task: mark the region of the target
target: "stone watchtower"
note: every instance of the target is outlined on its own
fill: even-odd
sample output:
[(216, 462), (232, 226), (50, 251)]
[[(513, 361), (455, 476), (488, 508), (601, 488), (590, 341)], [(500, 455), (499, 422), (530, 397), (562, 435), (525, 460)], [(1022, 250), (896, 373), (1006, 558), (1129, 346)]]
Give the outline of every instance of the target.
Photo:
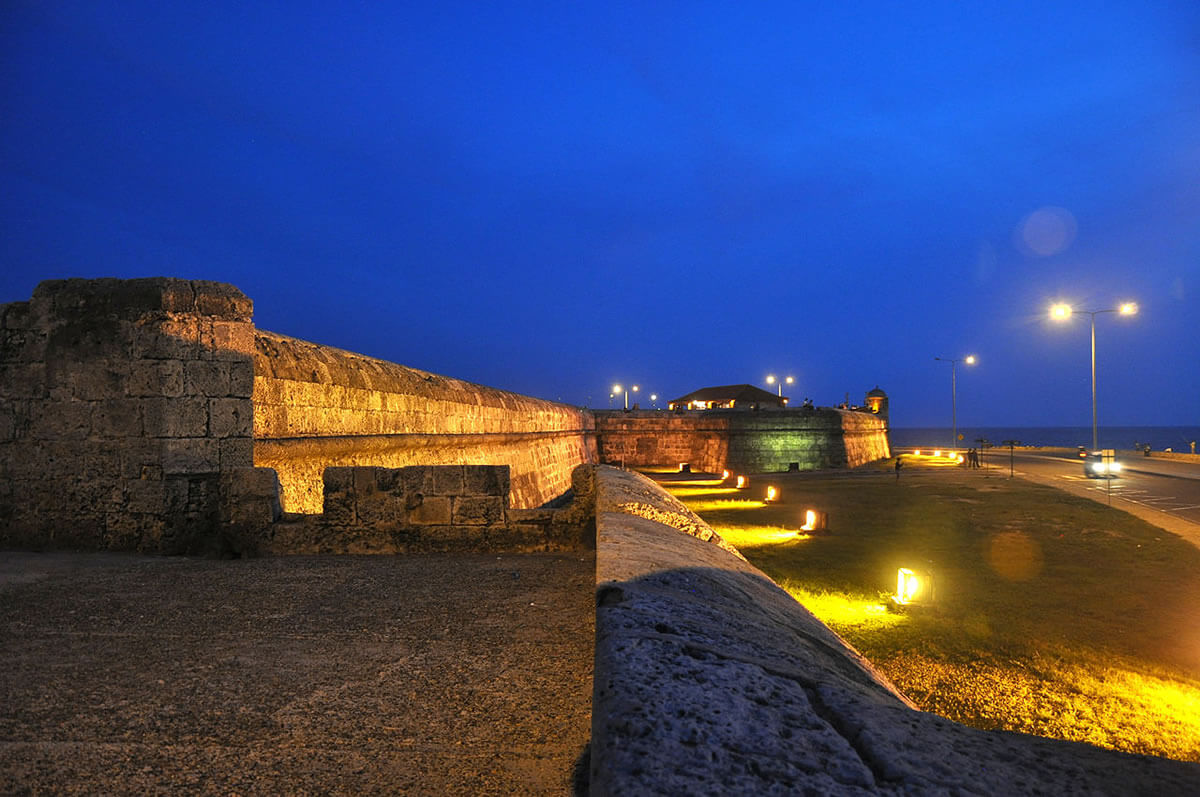
[(873, 389), (865, 394), (865, 404), (872, 413), (879, 415), (885, 420), (885, 422), (889, 420), (889, 407), (887, 393), (877, 386)]

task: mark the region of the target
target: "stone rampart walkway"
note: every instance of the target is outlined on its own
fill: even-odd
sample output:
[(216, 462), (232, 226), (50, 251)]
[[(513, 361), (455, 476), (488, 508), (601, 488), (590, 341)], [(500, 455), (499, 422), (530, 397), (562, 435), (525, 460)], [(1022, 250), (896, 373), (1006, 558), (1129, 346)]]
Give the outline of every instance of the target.
[(229, 561), (86, 554), (0, 553), (0, 793), (237, 793), (563, 794), (589, 736), (593, 634), (594, 558), (583, 554), (492, 554), (258, 559)]

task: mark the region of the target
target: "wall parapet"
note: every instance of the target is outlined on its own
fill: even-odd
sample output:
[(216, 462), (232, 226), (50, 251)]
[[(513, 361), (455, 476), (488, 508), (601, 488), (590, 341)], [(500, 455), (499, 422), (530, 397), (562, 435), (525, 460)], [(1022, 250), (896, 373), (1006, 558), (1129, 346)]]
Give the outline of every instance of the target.
[(222, 473), (221, 553), (236, 556), (296, 554), (387, 554), (429, 552), (512, 552), (574, 550), (594, 547), (594, 466), (576, 467), (567, 501), (559, 508), (518, 509), (510, 506), (510, 471), (508, 466), (439, 465), (395, 468), (364, 467), (330, 467), (324, 473), (323, 513), (317, 514), (283, 513), (279, 499), (280, 489), (276, 473), (270, 468), (244, 468)]
[(511, 465), (513, 505), (524, 508), (537, 507), (568, 490), (573, 467), (596, 460), (592, 414), (585, 410), (471, 383), (261, 330), (256, 335), (254, 402), (255, 465), (277, 469), (283, 486), (283, 501), (286, 511), (315, 513), (321, 510), (322, 472), (328, 466), (378, 466), (391, 468), (428, 463), (433, 456), (442, 464)]
[[(755, 567), (689, 528), (684, 532), (672, 525), (677, 503), (645, 477), (602, 465), (597, 471), (597, 600), (590, 794), (596, 795), (725, 793), (730, 794), (807, 793), (877, 795), (940, 793), (1171, 794), (1192, 792), (1200, 779), (1200, 765), (1106, 750), (1087, 745), (1006, 732), (976, 730), (918, 710), (854, 650)], [(628, 510), (643, 505), (657, 506), (659, 513)]]

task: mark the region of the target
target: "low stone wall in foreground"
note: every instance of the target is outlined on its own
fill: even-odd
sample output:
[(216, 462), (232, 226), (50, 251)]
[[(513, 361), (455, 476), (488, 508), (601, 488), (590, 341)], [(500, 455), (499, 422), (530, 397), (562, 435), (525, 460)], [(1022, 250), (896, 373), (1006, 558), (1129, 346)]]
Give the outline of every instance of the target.
[(913, 708), (869, 663), (766, 576), (732, 551), (701, 521), (652, 482), (638, 474), (601, 466), (597, 474), (597, 618), (590, 776), (592, 795), (663, 794), (807, 794), (830, 795), (925, 794), (1191, 794), (1200, 782), (1200, 765), (1109, 751), (1092, 746), (1013, 733), (976, 730)]

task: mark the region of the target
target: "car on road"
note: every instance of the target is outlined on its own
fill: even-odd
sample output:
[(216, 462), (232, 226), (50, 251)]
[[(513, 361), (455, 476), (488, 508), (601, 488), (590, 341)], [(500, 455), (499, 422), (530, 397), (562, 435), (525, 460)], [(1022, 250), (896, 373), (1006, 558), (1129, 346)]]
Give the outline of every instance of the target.
[(1089, 478), (1114, 478), (1119, 474), (1122, 468), (1121, 464), (1113, 455), (1111, 451), (1086, 451), (1082, 453), (1084, 474)]

